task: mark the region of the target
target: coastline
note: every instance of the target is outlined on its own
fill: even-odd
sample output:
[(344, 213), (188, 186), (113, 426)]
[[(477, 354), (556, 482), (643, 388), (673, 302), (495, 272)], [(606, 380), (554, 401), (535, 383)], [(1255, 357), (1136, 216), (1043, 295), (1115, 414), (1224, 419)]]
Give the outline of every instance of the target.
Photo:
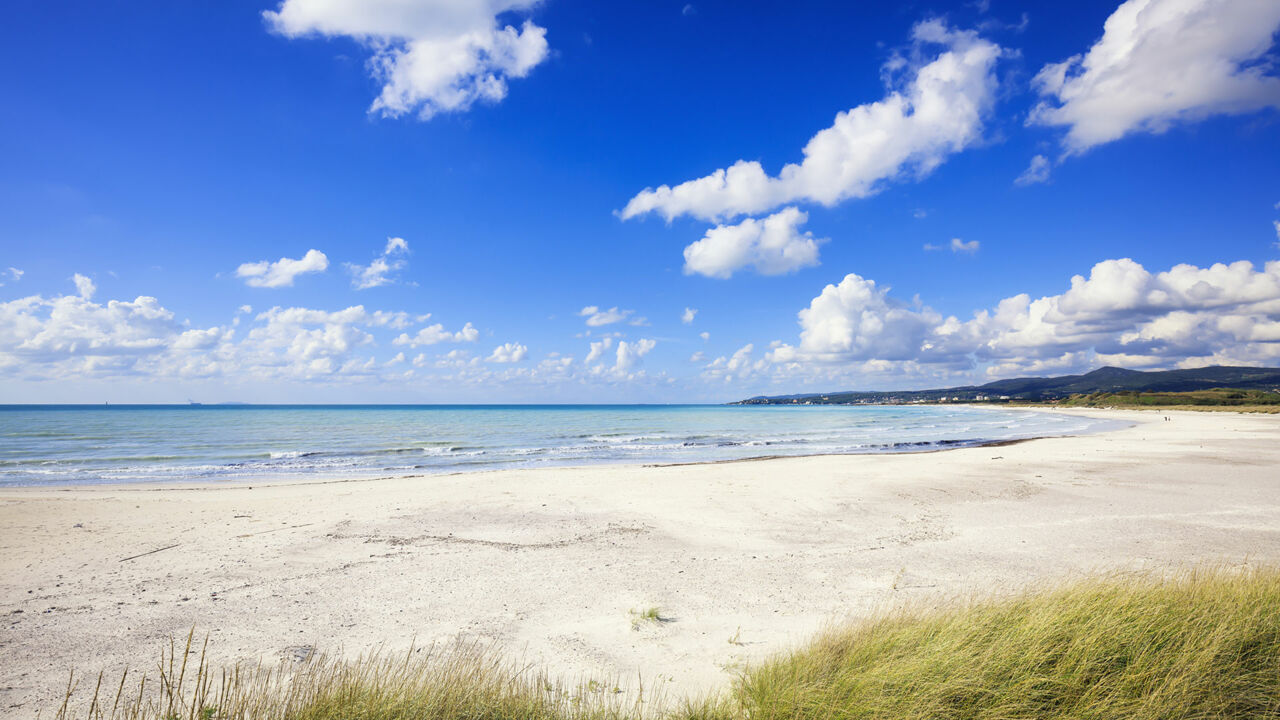
[[(944, 452), (964, 448), (998, 447), (1047, 438), (1070, 437), (1109, 432), (1133, 423), (1076, 412), (1055, 412), (1052, 406), (1025, 406), (1006, 410), (1046, 412), (1061, 415), (1084, 415), (1109, 426), (1008, 438), (947, 439), (924, 441), (906, 441), (868, 445), (857, 451), (839, 450), (753, 455), (738, 457), (679, 461), (603, 459), (595, 462), (534, 465), (483, 466), (460, 469), (443, 469), (387, 474), (387, 469), (364, 473), (284, 473), (275, 476), (264, 474), (254, 478), (194, 477), (185, 479), (77, 482), (56, 481), (33, 484), (0, 484), (0, 491), (48, 490), (53, 491), (107, 491), (195, 489), (213, 489), (227, 487), (291, 485), (320, 485), (395, 480), (424, 479), (488, 473), (539, 470), (575, 471), (604, 468), (654, 468), (746, 463), (793, 458), (828, 457), (855, 457), (865, 455), (899, 455)], [(951, 406), (999, 414), (1007, 409), (989, 405), (956, 403)], [(899, 407), (894, 405), (860, 405), (859, 407)]]
[[(1280, 497), (1272, 468), (1280, 466), (1280, 425), (1275, 416), (1177, 412), (1172, 423), (1142, 410), (1051, 409), (1135, 423), (1114, 431), (921, 452), (802, 456), (676, 465), (615, 465), (474, 471), (413, 477), (285, 481), (251, 486), (228, 483), (171, 486), (105, 485), (0, 489), (0, 611), (7, 619), (0, 640), (0, 716), (26, 717), (59, 695), (67, 674), (148, 667), (170, 635), (210, 632), (210, 653), (217, 663), (276, 659), (303, 645), (346, 655), (465, 637), (498, 644), (530, 662), (572, 674), (668, 681), (674, 692), (695, 693), (725, 687), (733, 668), (790, 647), (830, 621), (903, 602), (1022, 587), (1025, 583), (1103, 568), (1164, 568), (1202, 562), (1280, 563)], [(674, 621), (632, 630), (628, 610), (661, 607)]]
[[(696, 405), (670, 411), (652, 406), (625, 405), (550, 410), (537, 406), (513, 406), (496, 411), (482, 408), (368, 406), (354, 410), (337, 407), (315, 409), (263, 407), (224, 417), (179, 407), (163, 410), (147, 407), (115, 413), (76, 409), (67, 414), (33, 409), (6, 419), (0, 454), (11, 459), (0, 466), (0, 487), (81, 487), (138, 483), (159, 487), (233, 483), (263, 484), (286, 481), (426, 476), (482, 470), (685, 463), (761, 457), (923, 451), (1010, 439), (1099, 431), (1107, 423), (1065, 415), (973, 407), (938, 408), (898, 407), (820, 408), (810, 412), (788, 408), (734, 408)], [(54, 438), (44, 455), (40, 438)]]

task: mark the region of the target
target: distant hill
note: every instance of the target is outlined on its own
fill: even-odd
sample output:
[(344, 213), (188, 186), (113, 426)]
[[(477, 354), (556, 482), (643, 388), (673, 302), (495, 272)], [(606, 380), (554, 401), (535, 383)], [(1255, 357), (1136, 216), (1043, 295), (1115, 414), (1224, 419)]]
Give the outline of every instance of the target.
[(1124, 391), (1159, 392), (1182, 392), (1222, 388), (1249, 390), (1280, 391), (1280, 368), (1235, 367), (1217, 366), (1193, 369), (1161, 371), (1139, 371), (1107, 366), (1082, 375), (1070, 375), (1055, 377), (1032, 377), (1001, 380), (981, 385), (909, 391), (852, 391), (780, 396), (758, 396), (731, 404), (852, 404), (930, 402), (958, 402), (1042, 401), (1063, 399), (1074, 395)]

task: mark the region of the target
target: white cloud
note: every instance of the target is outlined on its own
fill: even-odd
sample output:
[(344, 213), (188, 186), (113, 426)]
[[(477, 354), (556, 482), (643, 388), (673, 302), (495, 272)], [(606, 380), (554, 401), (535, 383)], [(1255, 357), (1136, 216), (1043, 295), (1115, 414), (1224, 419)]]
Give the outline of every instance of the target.
[[(195, 329), (151, 297), (100, 302), (75, 294), (49, 298), (33, 296), (0, 303), (0, 385), (7, 387), (30, 383), (67, 380), (77, 383), (134, 383), (133, 387), (195, 387), (190, 383), (217, 383), (206, 387), (243, 388), (285, 387), (302, 383), (313, 390), (356, 384), (379, 384), (397, 393), (435, 393), (445, 390), (460, 401), (496, 387), (532, 398), (564, 397), (566, 391), (584, 399), (595, 396), (591, 385), (667, 386), (672, 380), (663, 373), (650, 376), (638, 367), (655, 345), (655, 340), (619, 341), (608, 337), (592, 368), (554, 353), (534, 364), (528, 363), (528, 347), (516, 342), (498, 346), (485, 358), (457, 348), (435, 356), (420, 352), (410, 359), (407, 348), (388, 348), (389, 330), (403, 318), (423, 317), (397, 311), (370, 311), (359, 305), (333, 311), (300, 307), (275, 307), (250, 318), (236, 308), (229, 324)], [(462, 331), (447, 334), (449, 340), (475, 339), (479, 334), (469, 325)], [(432, 329), (426, 339), (443, 338), (444, 332)]]
[(617, 306), (607, 309), (602, 309), (597, 306), (585, 306), (577, 315), (586, 318), (586, 325), (590, 327), (599, 327), (623, 321), (633, 314), (634, 310), (620, 310)]
[(1088, 52), (1044, 67), (1033, 80), (1044, 100), (1032, 110), (1028, 123), (1069, 128), (1062, 144), (1067, 154), (1076, 154), (1135, 132), (1161, 133), (1175, 123), (1199, 120), (1212, 115), (1244, 113), (1267, 107), (1280, 107), (1280, 78), (1269, 73), (1275, 64), (1264, 60), (1280, 24), (1280, 4), (1272, 0), (1127, 0), (1105, 22), (1103, 36)]
[(406, 345), (412, 348), (432, 345), (444, 342), (475, 342), (479, 336), (479, 331), (468, 321), (461, 330), (452, 333), (446, 330), (442, 324), (438, 323), (422, 328), (413, 336), (403, 332), (392, 341), (394, 345)]
[[(641, 339), (634, 341), (618, 340), (616, 344), (613, 337), (605, 337), (599, 341), (591, 342), (589, 351), (583, 362), (595, 375), (611, 375), (619, 378), (628, 376), (637, 366), (642, 358), (656, 346), (656, 341), (649, 339)], [(614, 363), (611, 367), (604, 361), (611, 349), (614, 354)]]
[[(398, 326), (403, 319), (415, 317), (403, 312), (368, 311), (360, 304), (334, 311), (297, 307), (274, 307), (249, 319), (247, 329), (240, 330), (241, 319), (251, 311), (246, 305), (237, 309), (230, 324), (193, 329), (152, 297), (141, 296), (131, 301), (111, 300), (101, 304), (91, 299), (91, 288), (80, 287), (81, 294), (45, 298), (38, 295), (0, 304), (0, 373), (32, 380), (115, 378), (159, 379), (163, 378), (200, 379), (219, 377), (241, 382), (252, 380), (316, 380), (342, 382), (381, 378), (385, 368), (405, 361), (402, 352), (381, 363), (372, 356), (377, 346), (373, 332)], [(449, 335), (449, 340), (475, 340), (479, 333), (468, 324), (461, 332)]]
[(689, 362), (696, 363), (700, 363), (705, 361), (706, 357), (705, 352), (701, 351), (696, 351), (689, 357)]
[(590, 343), (590, 349), (588, 354), (584, 360), (584, 364), (591, 365), (604, 356), (604, 353), (611, 349), (614, 341), (612, 337), (605, 337), (602, 340)]
[(329, 376), (335, 374), (359, 374), (365, 361), (352, 355), (355, 349), (373, 344), (373, 336), (361, 327), (369, 325), (370, 316), (362, 305), (336, 311), (328, 311), (296, 307), (290, 308), (273, 307), (254, 318), (259, 324), (249, 331), (244, 342), (237, 347), (227, 349), (226, 359), (229, 365), (247, 365), (262, 373), (304, 378)]
[(762, 213), (788, 203), (806, 201), (831, 206), (845, 199), (871, 196), (887, 182), (905, 176), (924, 177), (951, 155), (981, 139), (983, 120), (993, 106), (997, 84), (994, 71), (1001, 49), (970, 31), (953, 31), (937, 19), (917, 24), (913, 29), (913, 56), (921, 54), (926, 46), (942, 46), (941, 51), (927, 64), (896, 58), (886, 65), (886, 74), (915, 72), (902, 89), (893, 89), (882, 99), (838, 114), (832, 126), (817, 133), (803, 149), (804, 161), (784, 166), (777, 176), (768, 176), (759, 162), (741, 160), (708, 176), (676, 185), (644, 190), (630, 200), (620, 214), (624, 220), (655, 211), (669, 220), (685, 214), (712, 221)]
[(414, 315), (403, 311), (393, 312), (379, 310), (370, 315), (370, 325), (381, 327), (389, 327), (393, 329), (402, 330), (407, 328), (414, 324), (424, 322), (431, 317), (430, 313), (418, 315)]
[(383, 253), (372, 261), (370, 265), (364, 266), (347, 262), (345, 266), (352, 277), (352, 288), (361, 290), (385, 285), (393, 281), (389, 274), (402, 270), (406, 263), (402, 256), (408, 254), (409, 250), (407, 242), (402, 238), (389, 236)]
[[(1052, 295), (1016, 294), (966, 316), (944, 315), (918, 300), (899, 301), (888, 288), (853, 273), (828, 286), (799, 313), (799, 339), (794, 343), (748, 344), (703, 366), (703, 378), (732, 382), (832, 382), (832, 378), (875, 378), (922, 383), (985, 372), (992, 376), (1075, 371), (1106, 363), (1142, 368), (1199, 366), (1209, 364), (1280, 365), (1280, 259), (1259, 267), (1245, 261), (1201, 267), (1183, 264), (1157, 273), (1128, 258), (1102, 261)], [(584, 363), (560, 356), (530, 364), (526, 346), (510, 342), (478, 356), (457, 348), (441, 355), (419, 354), (409, 361), (407, 347), (479, 340), (479, 333), (470, 323), (453, 333), (436, 324), (411, 334), (398, 332), (406, 323), (416, 327), (428, 317), (400, 311), (371, 311), (360, 305), (334, 310), (277, 306), (251, 317), (245, 308), (234, 310), (230, 323), (195, 328), (151, 297), (98, 301), (87, 286), (65, 295), (48, 298), (37, 295), (0, 303), (0, 383), (51, 380), (156, 379), (339, 383), (413, 381), (420, 387), (477, 388), (509, 383), (570, 388), (592, 383), (665, 383), (672, 379), (640, 368), (658, 342), (604, 337), (592, 342)], [(706, 362), (706, 354), (694, 354), (690, 362)]]
[(688, 325), (693, 323), (698, 310), (696, 309), (686, 307), (683, 312), (681, 318), (682, 323)]
[(104, 305), (91, 301), (92, 287), (87, 278), (77, 274), (79, 294), (46, 299), (37, 295), (0, 304), (0, 367), (16, 366), (28, 371), (44, 365), (90, 369), (96, 366), (131, 367), (139, 358), (161, 350), (178, 339), (183, 332), (172, 312), (161, 306), (154, 297), (141, 296), (132, 301), (110, 301)]
[(656, 345), (656, 341), (649, 339), (640, 339), (633, 342), (623, 340), (618, 342), (614, 372), (625, 373), (630, 371), (638, 365), (642, 357), (649, 353)]
[(275, 262), (263, 261), (241, 264), (236, 271), (236, 276), (245, 279), (246, 284), (252, 287), (275, 288), (292, 286), (295, 278), (302, 274), (322, 272), (328, 268), (328, 259), (323, 252), (311, 248), (301, 259), (292, 259), (284, 257)]
[(1280, 261), (1272, 261), (1259, 271), (1247, 260), (1203, 268), (1183, 264), (1155, 274), (1130, 259), (1117, 259), (1096, 263), (1088, 277), (1074, 276), (1067, 292), (1034, 299), (1024, 293), (1003, 299), (992, 309), (975, 312), (969, 320), (943, 316), (925, 305), (904, 303), (889, 296), (889, 289), (852, 273), (826, 289), (798, 314), (801, 330), (798, 346), (780, 345), (768, 355), (772, 363), (796, 366), (875, 361), (900, 369), (927, 366), (963, 372), (987, 363), (991, 375), (1086, 368), (1091, 362), (1116, 362), (1137, 367), (1196, 366), (1206, 364), (1273, 364), (1280, 360)]
[(96, 285), (91, 279), (76, 272), (72, 278), (80, 297), (86, 300), (90, 299), (96, 293)]
[(815, 239), (809, 231), (799, 231), (799, 226), (807, 221), (807, 214), (794, 207), (788, 207), (761, 220), (749, 218), (735, 225), (719, 225), (708, 230), (702, 239), (686, 247), (684, 253), (686, 274), (698, 274), (726, 280), (739, 270), (750, 267), (761, 275), (780, 275), (819, 264), (818, 246), (827, 239)]
[(392, 118), (415, 112), (423, 121), (441, 112), (465, 111), (477, 101), (498, 102), (506, 96), (508, 78), (523, 78), (549, 55), (545, 29), (527, 20), (518, 28), (498, 20), (505, 13), (530, 10), (538, 0), (438, 0), (414, 2), (403, 0), (284, 0), (275, 11), (263, 12), (273, 31), (292, 38), (316, 34), (328, 37), (349, 36), (374, 52), (368, 66), (383, 88), (369, 110)]
[(753, 359), (754, 344), (748, 344), (735, 351), (730, 357), (720, 356), (714, 360), (704, 368), (703, 375), (710, 379), (717, 379), (727, 382), (748, 378), (756, 375), (766, 370), (769, 364), (768, 358)]
[(521, 361), (526, 357), (528, 350), (527, 346), (517, 343), (506, 343), (496, 347), (487, 359), (488, 362), (501, 363), (516, 363)]
[(1280, 220), (1273, 222), (1277, 237), (1277, 244), (1276, 242), (1277, 247), (1280, 247)]
[(1014, 184), (1018, 186), (1024, 186), (1047, 182), (1050, 176), (1051, 168), (1050, 163), (1047, 157), (1043, 155), (1035, 155), (1031, 160), (1028, 168), (1015, 179)]
[[(15, 267), (10, 266), (6, 272), (14, 282), (20, 281), (25, 272)], [(0, 282), (0, 288), (6, 283)]]
[(774, 360), (787, 361), (799, 356), (816, 361), (877, 359), (904, 360), (917, 358), (931, 330), (942, 322), (942, 317), (927, 309), (913, 308), (888, 297), (889, 288), (850, 273), (838, 285), (829, 285), (798, 315), (801, 328), (799, 349), (782, 346), (773, 352)]
[(974, 254), (980, 249), (980, 242), (976, 240), (970, 241), (964, 241), (959, 238), (952, 238), (948, 245), (940, 245), (929, 243), (924, 244), (923, 249), (926, 251), (936, 251), (948, 249), (953, 253)]
[(710, 333), (706, 331), (702, 332), (699, 335), (703, 341), (708, 341), (710, 337)]

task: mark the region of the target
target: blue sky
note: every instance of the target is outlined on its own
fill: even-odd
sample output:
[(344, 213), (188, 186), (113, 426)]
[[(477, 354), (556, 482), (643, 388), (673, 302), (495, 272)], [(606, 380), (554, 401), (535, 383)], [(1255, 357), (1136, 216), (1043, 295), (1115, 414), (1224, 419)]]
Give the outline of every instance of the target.
[[(0, 113), (0, 402), (280, 401), (284, 402), (723, 401), (757, 393), (936, 386), (1117, 364), (1138, 368), (1280, 363), (1280, 88), (1276, 67), (1280, 9), (1265, 0), (1167, 0), (1029, 5), (1021, 3), (609, 3), (513, 0), (46, 3), (18, 1), (0, 32), (6, 102)], [(683, 186), (737, 164), (757, 174), (712, 186)]]

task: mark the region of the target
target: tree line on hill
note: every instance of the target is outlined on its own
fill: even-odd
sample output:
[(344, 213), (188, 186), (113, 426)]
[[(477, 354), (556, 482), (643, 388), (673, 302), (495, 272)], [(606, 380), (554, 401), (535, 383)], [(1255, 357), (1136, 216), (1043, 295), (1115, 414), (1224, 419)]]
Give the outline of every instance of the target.
[[(1210, 391), (1225, 391), (1202, 396), (1196, 402), (1176, 403), (1148, 402), (1125, 402), (1116, 404), (1273, 404), (1267, 396), (1276, 395), (1275, 402), (1280, 401), (1280, 368), (1216, 366), (1181, 370), (1141, 371), (1107, 366), (1082, 375), (1019, 378), (996, 381), (982, 385), (920, 390), (885, 391), (852, 391), (776, 396), (759, 396), (731, 403), (738, 405), (828, 404), (895, 404), (961, 402), (1055, 402), (1091, 396), (1124, 393), (1129, 396)], [(1230, 393), (1244, 393), (1236, 397)]]

